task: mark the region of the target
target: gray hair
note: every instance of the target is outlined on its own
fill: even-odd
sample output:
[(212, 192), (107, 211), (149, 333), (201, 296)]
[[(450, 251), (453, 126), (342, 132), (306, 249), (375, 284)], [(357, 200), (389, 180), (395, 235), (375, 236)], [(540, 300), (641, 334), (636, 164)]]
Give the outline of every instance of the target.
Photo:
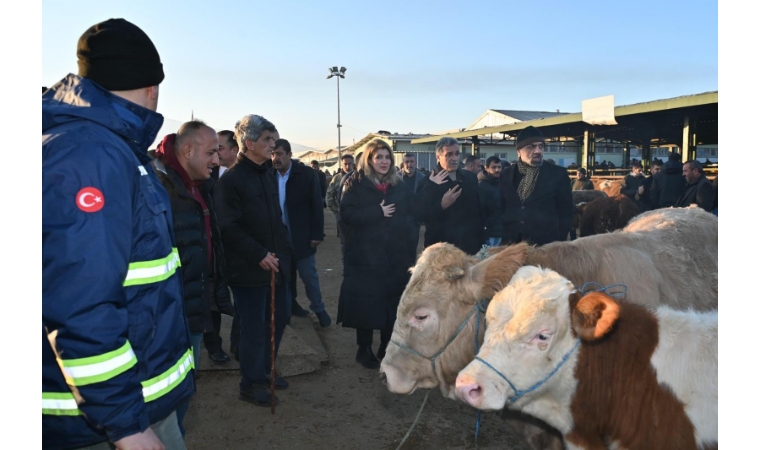
[(245, 153), (247, 149), (245, 142), (250, 139), (250, 140), (257, 141), (265, 130), (274, 133), (277, 131), (274, 125), (263, 117), (258, 115), (250, 114), (245, 116), (235, 124), (235, 138), (238, 144), (239, 149)]
[(444, 147), (455, 145), (459, 148), (459, 142), (455, 138), (447, 137), (441, 137), (437, 142), (435, 146), (435, 153), (438, 154), (442, 153)]

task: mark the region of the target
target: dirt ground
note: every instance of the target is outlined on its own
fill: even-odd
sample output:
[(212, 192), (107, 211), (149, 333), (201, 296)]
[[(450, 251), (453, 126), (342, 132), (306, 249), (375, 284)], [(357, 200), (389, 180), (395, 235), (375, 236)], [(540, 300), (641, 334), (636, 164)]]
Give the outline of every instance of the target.
[[(202, 371), (197, 382), (197, 390), (185, 420), (187, 448), (191, 450), (250, 449), (396, 449), (414, 420), (427, 391), (419, 391), (409, 397), (390, 394), (380, 381), (377, 371), (365, 369), (353, 360), (357, 349), (354, 330), (335, 325), (341, 278), (340, 242), (336, 235), (335, 218), (329, 210), (325, 208), (325, 240), (318, 248), (317, 265), (324, 302), (334, 323), (324, 330), (318, 327), (318, 334), (329, 354), (330, 361), (317, 372), (287, 378), (291, 386), (286, 390), (277, 392), (280, 402), (272, 416), (270, 408), (260, 407), (238, 400), (238, 370)], [(526, 448), (508, 429), (496, 413), (483, 413), (477, 447), (475, 441), (476, 409), (443, 397), (438, 389), (431, 392), (418, 424), (402, 448), (407, 449), (510, 449), (522, 450)], [(299, 279), (299, 303), (306, 308), (309, 303)], [(376, 332), (373, 348), (377, 348), (380, 334)], [(229, 346), (227, 337), (223, 335), (225, 352)], [(291, 320), (311, 320), (295, 317)]]

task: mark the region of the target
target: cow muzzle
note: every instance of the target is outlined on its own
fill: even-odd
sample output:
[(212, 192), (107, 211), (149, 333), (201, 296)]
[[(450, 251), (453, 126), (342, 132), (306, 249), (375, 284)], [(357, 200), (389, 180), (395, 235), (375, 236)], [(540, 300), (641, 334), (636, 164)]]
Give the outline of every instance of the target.
[(467, 374), (460, 374), (456, 380), (456, 396), (462, 401), (476, 408), (480, 409), (483, 397), (483, 390), (475, 378)]

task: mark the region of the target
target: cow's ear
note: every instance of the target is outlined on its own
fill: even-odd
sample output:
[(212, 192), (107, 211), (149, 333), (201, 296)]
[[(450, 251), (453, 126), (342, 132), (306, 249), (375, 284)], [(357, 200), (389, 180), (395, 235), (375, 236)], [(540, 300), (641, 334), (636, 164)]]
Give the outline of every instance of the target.
[(507, 285), (517, 270), (525, 264), (530, 246), (524, 243), (504, 247), (496, 254), (476, 264), (472, 268), (472, 277), (476, 285), (480, 287), (480, 297), (490, 299), (499, 291)]
[(457, 266), (451, 266), (445, 269), (445, 275), (448, 280), (453, 281), (464, 277), (465, 273), (464, 268)]
[(619, 305), (613, 298), (606, 294), (599, 292), (592, 292), (578, 299), (581, 295), (577, 293), (572, 293), (569, 299), (572, 313), (572, 326), (576, 333), (583, 339), (587, 341), (598, 339), (608, 333), (616, 321), (619, 315)]

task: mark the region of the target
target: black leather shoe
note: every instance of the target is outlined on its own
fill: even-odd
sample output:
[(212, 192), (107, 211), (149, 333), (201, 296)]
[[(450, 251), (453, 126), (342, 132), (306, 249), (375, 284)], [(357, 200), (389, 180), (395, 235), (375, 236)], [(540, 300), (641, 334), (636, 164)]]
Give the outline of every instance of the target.
[(381, 342), (376, 354), (378, 359), (381, 360), (384, 358), (388, 344), (388, 342)]
[(309, 311), (302, 308), (297, 302), (293, 301), (292, 306), (292, 310), (291, 312), (293, 316), (300, 317), (305, 317), (309, 316), (310, 312)]
[(376, 357), (372, 351), (371, 347), (367, 346), (368, 347), (359, 347), (356, 357), (356, 361), (366, 368), (371, 369), (378, 369), (380, 366), (380, 361)]
[(331, 323), (331, 319), (326, 311), (323, 311), (315, 314), (318, 317), (319, 321), (321, 327), (324, 328), (328, 327)]
[[(239, 399), (253, 404), (257, 406), (268, 407), (272, 406), (271, 399), (271, 395), (269, 389), (265, 389), (258, 387), (253, 387), (246, 389), (241, 389), (239, 392)], [(274, 400), (275, 405), (279, 404), (279, 398), (275, 395)]]
[(209, 352), (209, 356), (210, 360), (214, 362), (214, 363), (221, 364), (227, 363), (231, 361), (231, 358), (221, 349), (218, 350), (214, 352)]

